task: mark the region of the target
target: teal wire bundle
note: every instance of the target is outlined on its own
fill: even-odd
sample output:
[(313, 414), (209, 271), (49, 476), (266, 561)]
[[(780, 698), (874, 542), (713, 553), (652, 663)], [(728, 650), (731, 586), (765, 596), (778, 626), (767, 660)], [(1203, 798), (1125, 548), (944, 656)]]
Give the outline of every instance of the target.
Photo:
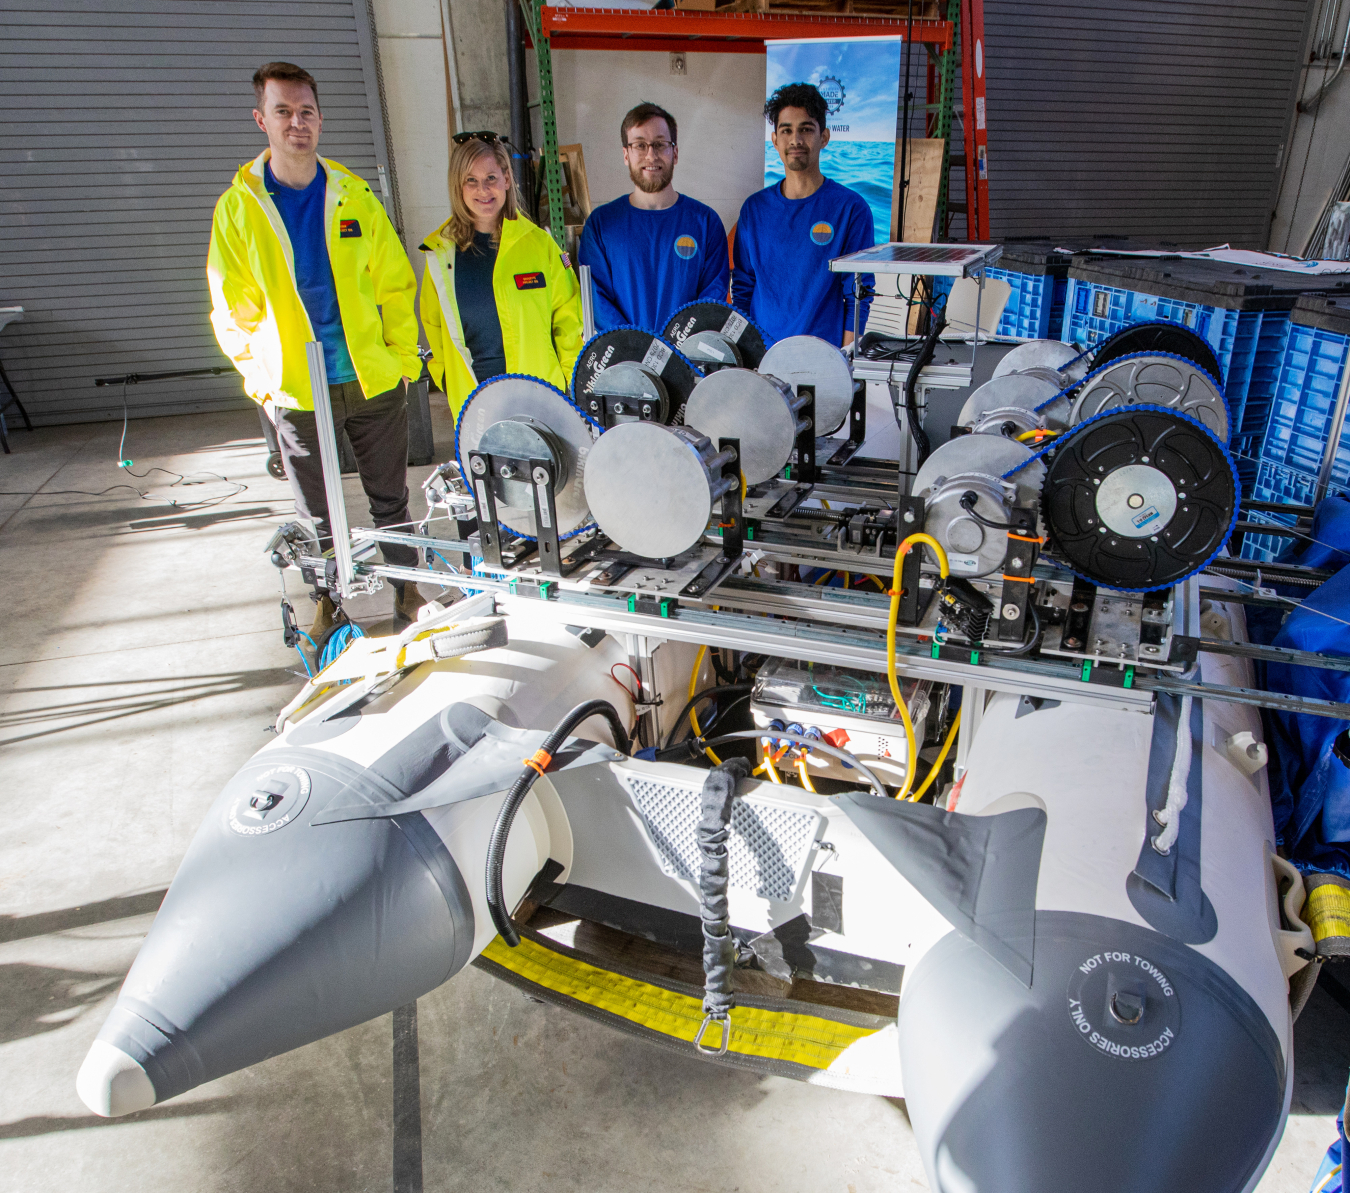
[(340, 656), (355, 638), (366, 636), (360, 627), (353, 622), (345, 621), (334, 629), (327, 638), (318, 658), (318, 666), (321, 671)]
[[(304, 653), (297, 642), (294, 647), (297, 651), (307, 675), (312, 678), (314, 673)], [(297, 631), (300, 637), (304, 638), (309, 644), (317, 657), (319, 652), (317, 646), (311, 636), (303, 631)]]

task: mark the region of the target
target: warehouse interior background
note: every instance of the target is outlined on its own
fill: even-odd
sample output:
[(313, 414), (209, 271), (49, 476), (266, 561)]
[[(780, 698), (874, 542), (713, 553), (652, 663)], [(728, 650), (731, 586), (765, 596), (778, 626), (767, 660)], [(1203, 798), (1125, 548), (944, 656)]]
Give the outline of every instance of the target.
[[(277, 637), (277, 576), (261, 554), (264, 530), (294, 512), (286, 482), (266, 475), (256, 413), (234, 375), (97, 387), (95, 377), (220, 366), (203, 269), (213, 205), (234, 171), (261, 150), (248, 78), (262, 60), (296, 60), (320, 79), (325, 153), (357, 170), (386, 201), (417, 271), (419, 242), (446, 218), (450, 139), (456, 131), (511, 128), (504, 0), (0, 0), (0, 161), (0, 306), (22, 305), (24, 318), (0, 330), (0, 357), (37, 430), (8, 423), (14, 454), (0, 457), (0, 563), (7, 614), (0, 642), (0, 809), (0, 1131), (0, 1184), (20, 1190), (363, 1190), (389, 1187), (393, 1074), (388, 1017), (265, 1063), (126, 1121), (93, 1119), (74, 1095), (74, 1075), (206, 807), (304, 676)], [(993, 241), (1056, 239), (1073, 247), (1256, 248), (1303, 256), (1332, 201), (1350, 199), (1350, 83), (1340, 77), (1350, 36), (1350, 4), (1334, 0), (1139, 0), (1135, 3), (985, 0)], [(652, 1068), (646, 1046), (544, 1008), (477, 972), (421, 1000), (422, 1143), (428, 1189), (748, 1190), (832, 1190), (926, 1189), (902, 1101), (850, 1095), (683, 1062)], [(583, 145), (594, 203), (627, 191), (618, 122), (639, 99), (666, 105), (680, 119), (677, 188), (713, 206), (730, 230), (744, 199), (763, 185), (763, 55), (687, 52), (677, 74), (667, 52), (555, 50), (558, 140)], [(1297, 1027), (1298, 1075), (1286, 1138), (1256, 1193), (1301, 1193), (1331, 1136), (1350, 1058), (1350, 1002), (1336, 985), (1319, 987)], [(123, 455), (144, 467), (216, 477), (191, 492), (152, 482), (94, 503), (80, 495), (120, 484)], [(454, 438), (453, 419), (432, 400), (437, 449), (445, 459)], [(525, 52), (536, 147), (542, 142), (533, 52)], [(361, 509), (359, 482), (346, 478), (348, 506)], [(470, 1040), (458, 1030), (468, 1018), (486, 1026)]]

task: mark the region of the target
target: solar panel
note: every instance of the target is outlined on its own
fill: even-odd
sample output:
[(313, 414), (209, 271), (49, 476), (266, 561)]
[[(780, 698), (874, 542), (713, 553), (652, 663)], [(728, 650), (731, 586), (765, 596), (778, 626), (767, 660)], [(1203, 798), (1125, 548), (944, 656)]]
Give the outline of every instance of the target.
[(830, 266), (833, 272), (911, 274), (959, 277), (970, 276), (991, 265), (1002, 256), (1002, 245), (949, 245), (886, 243), (832, 260)]

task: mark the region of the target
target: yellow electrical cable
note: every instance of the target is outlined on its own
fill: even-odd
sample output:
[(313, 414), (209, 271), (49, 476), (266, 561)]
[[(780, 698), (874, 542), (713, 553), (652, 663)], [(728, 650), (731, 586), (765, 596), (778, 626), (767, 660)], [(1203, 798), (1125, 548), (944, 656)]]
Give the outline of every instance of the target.
[(1018, 434), (1015, 438), (1017, 442), (1025, 443), (1031, 440), (1039, 440), (1055, 438), (1059, 436), (1063, 432), (1041, 429), (1035, 429)]
[(922, 785), (908, 797), (911, 802), (917, 802), (936, 778), (956, 737), (961, 721), (961, 713), (959, 709), (938, 755)]
[(950, 575), (947, 556), (941, 545), (932, 535), (917, 533), (906, 537), (898, 546), (894, 560), (887, 629), (887, 675), (893, 699), (900, 714), (905, 732), (907, 750), (905, 780), (896, 797), (899, 801), (907, 799), (914, 782), (917, 757), (917, 746), (913, 722), (899, 685), (896, 669), (896, 633), (900, 602), (900, 577), (904, 557), (914, 543), (924, 543), (932, 549), (937, 559), (942, 580)]
[(816, 790), (811, 782), (807, 771), (806, 762), (806, 758), (803, 756), (797, 760), (797, 768), (801, 781), (803, 787), (809, 792), (816, 793)]
[(851, 574), (848, 572), (843, 572), (843, 587), (848, 590), (851, 586)]
[[(688, 699), (692, 701), (696, 690), (698, 675), (703, 659), (709, 647), (705, 644), (699, 647), (692, 669), (688, 693)], [(698, 723), (694, 706), (691, 704), (688, 714), (691, 726), (696, 737), (702, 737), (701, 730)], [(704, 753), (713, 761), (714, 765), (721, 765), (721, 759), (709, 748), (704, 746)]]
[(834, 577), (836, 573), (833, 571), (826, 571), (812, 583), (814, 587), (826, 583)]
[(782, 780), (775, 767), (771, 758), (766, 754), (761, 768), (766, 772), (773, 783), (781, 785)]

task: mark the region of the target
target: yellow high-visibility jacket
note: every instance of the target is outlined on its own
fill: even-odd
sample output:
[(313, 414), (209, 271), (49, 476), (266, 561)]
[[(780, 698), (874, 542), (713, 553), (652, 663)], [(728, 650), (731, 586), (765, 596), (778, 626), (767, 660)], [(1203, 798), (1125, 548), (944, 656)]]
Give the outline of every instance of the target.
[[(579, 284), (550, 235), (523, 216), (503, 220), (500, 243), (493, 274), (493, 287), (501, 329), (507, 371), (542, 378), (566, 392), (583, 343)], [(419, 246), (426, 260), (419, 301), (422, 324), (432, 353), (429, 370), (446, 395), (456, 418), (466, 398), (477, 385), (456, 299), (454, 270), (456, 247), (449, 235), (448, 221)]]
[[(268, 399), (285, 408), (312, 410), (313, 402), (305, 345), (316, 337), (296, 286), (292, 245), (279, 212), (264, 185), (264, 165), (271, 153), (267, 150), (241, 169), (215, 207), (207, 270), (213, 306), (211, 319), (219, 345), (243, 376), (245, 390), (259, 404)], [(415, 379), (421, 372), (415, 302), (416, 278), (394, 227), (366, 182), (340, 164), (320, 157), (326, 175), (325, 216), (327, 246), (348, 350), (366, 398), (389, 392), (405, 376)]]

